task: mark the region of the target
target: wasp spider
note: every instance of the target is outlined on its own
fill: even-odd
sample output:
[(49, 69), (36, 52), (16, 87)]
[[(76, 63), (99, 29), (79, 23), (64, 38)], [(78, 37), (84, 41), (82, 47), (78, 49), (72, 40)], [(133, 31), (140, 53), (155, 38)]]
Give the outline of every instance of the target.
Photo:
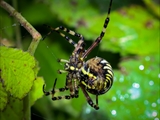
[[(68, 29), (61, 26), (54, 29), (49, 26), (51, 30), (47, 35), (51, 34), (53, 30), (54, 31), (58, 33), (63, 37), (71, 44), (73, 45), (75, 49), (74, 50), (71, 55), (69, 60), (61, 59), (58, 61), (64, 63), (64, 70), (59, 70), (59, 73), (67, 73), (65, 86), (63, 88), (55, 89), (57, 79), (55, 80), (52, 91), (48, 92), (44, 91), (45, 85), (43, 87), (43, 91), (46, 96), (51, 95), (52, 95), (52, 100), (68, 99), (77, 98), (78, 96), (79, 88), (81, 88), (84, 94), (89, 105), (97, 110), (98, 108), (99, 110), (98, 101), (98, 96), (103, 94), (107, 92), (111, 87), (113, 82), (113, 74), (111, 65), (104, 59), (99, 57), (95, 57), (90, 59), (86, 62), (84, 61), (87, 56), (101, 41), (105, 33), (107, 26), (109, 22), (109, 17), (111, 9), (112, 0), (110, 0), (110, 1), (107, 18), (105, 20), (102, 32), (101, 31), (100, 35), (87, 50), (84, 47), (84, 39), (82, 35), (73, 31)], [(76, 43), (70, 38), (61, 32), (60, 31), (60, 30), (70, 34), (79, 38), (79, 39), (78, 43)], [(71, 91), (69, 95), (61, 96), (55, 96), (55, 93), (59, 92), (63, 92), (67, 90)], [(96, 96), (96, 103), (93, 102), (88, 93), (88, 92)]]

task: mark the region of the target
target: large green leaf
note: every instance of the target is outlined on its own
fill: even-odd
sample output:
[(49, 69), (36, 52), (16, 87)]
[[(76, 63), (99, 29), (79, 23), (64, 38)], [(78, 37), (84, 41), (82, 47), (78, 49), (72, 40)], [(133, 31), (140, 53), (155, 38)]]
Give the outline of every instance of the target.
[(44, 94), (42, 90), (42, 86), (44, 85), (44, 81), (42, 77), (37, 77), (35, 81), (34, 82), (34, 83), (30, 92), (30, 105), (32, 106), (35, 102), (37, 99), (41, 98)]
[(35, 78), (35, 74), (33, 70), (35, 66), (35, 61), (33, 57), (28, 53), (21, 50), (10, 48), (5, 47), (1, 46), (0, 49), (0, 62), (1, 60), (0, 66), (1, 74), (1, 78), (3, 81), (4, 86), (6, 91), (10, 93), (13, 97), (18, 97), (16, 98), (22, 99), (30, 90), (33, 84), (33, 82)]
[(158, 53), (158, 51), (159, 45), (158, 47), (159, 41), (159, 21), (156, 19), (149, 13), (143, 8), (139, 6), (132, 6), (128, 8), (122, 8), (118, 11), (112, 12), (111, 17), (111, 21), (109, 25), (109, 30), (108, 28), (106, 38), (111, 40), (110, 41), (104, 39), (103, 43), (101, 47), (103, 49), (108, 49), (112, 51), (116, 52), (120, 51), (120, 53), (125, 54), (130, 54), (145, 55)]
[[(129, 54), (135, 54), (142, 55), (153, 54), (158, 53), (159, 33), (159, 20), (156, 18), (144, 8), (140, 6), (136, 5), (131, 5), (133, 6), (124, 7), (115, 11), (113, 9), (110, 16), (110, 21), (107, 30), (106, 34), (103, 39), (101, 44), (100, 45), (102, 50), (107, 50), (115, 52), (119, 52), (124, 55)], [(61, 1), (55, 0), (51, 6), (52, 11), (57, 15), (59, 19), (63, 21), (66, 24), (72, 27), (75, 27), (77, 32), (81, 33), (85, 38), (94, 40), (97, 38), (101, 31), (104, 23), (104, 21), (107, 15), (107, 7), (105, 14), (100, 14), (97, 9), (92, 6), (90, 2), (82, 0), (74, 3), (66, 1), (64, 2), (66, 3), (61, 4)], [(107, 3), (106, 6), (108, 5)]]
[(0, 113), (1, 117), (0, 115), (1, 120), (12, 120), (10, 119), (18, 120), (22, 120), (23, 118), (24, 113), (23, 115), (24, 112), (23, 107), (23, 101), (12, 97), (8, 97), (9, 100), (6, 107), (3, 111), (0, 111)]

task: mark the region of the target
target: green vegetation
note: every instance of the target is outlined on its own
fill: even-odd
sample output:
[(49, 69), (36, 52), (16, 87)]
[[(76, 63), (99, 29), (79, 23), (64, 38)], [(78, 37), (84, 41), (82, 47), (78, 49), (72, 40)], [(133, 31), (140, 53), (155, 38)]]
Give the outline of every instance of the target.
[[(42, 87), (45, 82), (48, 91), (52, 89), (55, 78), (57, 78), (57, 88), (64, 87), (66, 74), (59, 75), (57, 71), (59, 69), (63, 69), (63, 65), (57, 62), (57, 58), (69, 59), (74, 47), (56, 33), (53, 32), (51, 35), (47, 36), (45, 40), (39, 42), (41, 37), (34, 37), (38, 34), (30, 35), (23, 27), (31, 26), (27, 24), (26, 26), (20, 22), (15, 20), (12, 16), (2, 8), (0, 8), (0, 24), (0, 38), (0, 43), (6, 46), (0, 46), (0, 120), (10, 119), (21, 120), (21, 119), (58, 120), (114, 120), (120, 120), (128, 119), (139, 120), (159, 120), (160, 116), (160, 93), (159, 95), (160, 72), (159, 68), (160, 62), (160, 48), (159, 30), (160, 26), (159, 22), (160, 18), (159, 6), (160, 3), (156, 3), (156, 0), (122, 0), (121, 2), (118, 0), (113, 0), (112, 10), (110, 16), (110, 21), (105, 35), (102, 41), (96, 49), (91, 52), (87, 59), (97, 56), (101, 57), (109, 61), (113, 68), (114, 72), (114, 82), (112, 88), (105, 94), (99, 97), (99, 102), (100, 110), (96, 111), (88, 105), (84, 96), (80, 90), (79, 98), (70, 100), (52, 101), (50, 96), (43, 96)], [(39, 0), (35, 0), (28, 2), (27, 0), (17, 1), (18, 8), (17, 6), (9, 0), (5, 1), (11, 4), (43, 37), (51, 30), (42, 24), (50, 25), (55, 28), (62, 25), (75, 31), (82, 34), (84, 36), (86, 43), (86, 48), (88, 48), (101, 32), (108, 8), (109, 0), (82, 0), (78, 1), (72, 0), (66, 1), (68, 0), (47, 0), (43, 1)], [(74, 41), (78, 41), (78, 39), (69, 35)], [(95, 101), (95, 96), (91, 95), (94, 101)], [(70, 94), (67, 92), (63, 94)]]

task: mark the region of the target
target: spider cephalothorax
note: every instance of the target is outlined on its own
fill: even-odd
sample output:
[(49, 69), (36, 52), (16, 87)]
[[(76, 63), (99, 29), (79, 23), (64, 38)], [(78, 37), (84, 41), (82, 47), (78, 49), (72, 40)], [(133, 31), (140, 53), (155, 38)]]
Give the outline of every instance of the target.
[[(44, 89), (44, 85), (43, 87), (43, 91), (45, 95), (49, 95), (52, 94), (52, 100), (67, 99), (76, 98), (78, 97), (79, 87), (81, 88), (89, 104), (90, 105), (96, 109), (99, 109), (98, 102), (98, 96), (105, 93), (111, 88), (113, 81), (113, 74), (111, 65), (104, 59), (99, 57), (95, 57), (90, 59), (86, 62), (84, 61), (88, 54), (99, 44), (103, 37), (105, 33), (107, 26), (109, 22), (109, 16), (111, 8), (112, 0), (110, 0), (109, 10), (108, 11), (108, 15), (105, 21), (103, 29), (100, 35), (87, 50), (83, 47), (85, 47), (84, 39), (82, 35), (61, 26), (56, 28), (55, 29), (50, 27), (53, 30), (46, 35), (48, 35), (54, 31), (58, 33), (63, 37), (71, 44), (75, 47), (75, 48), (71, 55), (69, 60), (60, 59), (59, 62), (63, 62), (65, 63), (64, 68), (64, 70), (59, 70), (59, 73), (67, 73), (66, 79), (66, 83), (65, 87), (57, 89), (55, 89), (57, 79), (55, 80), (53, 88), (51, 92), (46, 92)], [(64, 34), (59, 31), (61, 30), (79, 38), (80, 39), (77, 44), (74, 41)], [(55, 98), (54, 94), (57, 92), (62, 92), (67, 90), (69, 89), (70, 91), (70, 95), (60, 96), (56, 96)], [(92, 94), (96, 95), (96, 104), (94, 104), (88, 93), (88, 92)]]

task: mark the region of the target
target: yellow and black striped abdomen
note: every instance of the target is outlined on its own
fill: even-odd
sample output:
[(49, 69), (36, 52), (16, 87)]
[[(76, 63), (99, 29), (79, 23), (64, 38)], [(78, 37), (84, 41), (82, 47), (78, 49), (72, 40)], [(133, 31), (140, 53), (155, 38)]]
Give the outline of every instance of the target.
[(94, 57), (96, 58), (89, 59), (84, 65), (81, 71), (82, 71), (82, 77), (81, 82), (85, 87), (87, 91), (91, 93), (96, 95), (100, 95), (105, 93), (111, 88), (113, 81), (113, 73), (111, 65), (104, 59), (99, 57)]

